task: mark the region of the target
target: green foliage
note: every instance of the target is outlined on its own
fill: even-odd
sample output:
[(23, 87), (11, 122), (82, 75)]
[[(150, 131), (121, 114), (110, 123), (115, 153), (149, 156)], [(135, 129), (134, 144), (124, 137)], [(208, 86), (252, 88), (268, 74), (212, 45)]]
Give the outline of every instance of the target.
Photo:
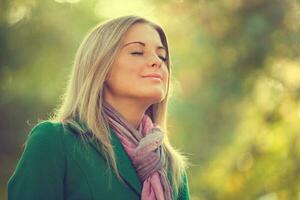
[[(1, 113), (0, 122), (1, 127), (0, 158), (5, 167), (0, 179), (3, 186), (13, 169), (22, 149), (22, 145), (30, 128), (34, 125), (38, 118), (46, 118), (57, 103), (64, 89), (77, 47), (85, 34), (91, 27), (107, 18), (127, 13), (145, 16), (161, 23), (166, 30), (170, 44), (173, 67), (173, 81), (169, 115), (169, 128), (171, 139), (175, 145), (188, 154), (192, 163), (189, 173), (191, 192), (194, 200), (236, 200), (240, 199), (277, 200), (291, 200), (300, 198), (300, 137), (299, 133), (300, 65), (299, 55), (300, 37), (300, 2), (292, 0), (222, 0), (218, 1), (196, 0), (132, 1), (125, 5), (120, 1), (74, 0), (38, 1), (1, 0), (0, 5), (0, 82), (1, 88), (0, 109)], [(0, 198), (5, 199), (5, 186), (2, 190)]]

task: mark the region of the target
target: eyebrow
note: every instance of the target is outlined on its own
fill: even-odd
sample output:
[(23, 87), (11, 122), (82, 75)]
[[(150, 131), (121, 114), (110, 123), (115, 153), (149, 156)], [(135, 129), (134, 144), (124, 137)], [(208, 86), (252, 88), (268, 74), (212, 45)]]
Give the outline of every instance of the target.
[[(144, 43), (139, 41), (136, 41), (127, 43), (125, 45), (124, 44), (122, 48), (128, 45), (133, 44), (139, 44), (145, 47), (147, 45)], [(166, 51), (166, 48), (162, 46), (157, 46), (157, 49), (162, 49)]]

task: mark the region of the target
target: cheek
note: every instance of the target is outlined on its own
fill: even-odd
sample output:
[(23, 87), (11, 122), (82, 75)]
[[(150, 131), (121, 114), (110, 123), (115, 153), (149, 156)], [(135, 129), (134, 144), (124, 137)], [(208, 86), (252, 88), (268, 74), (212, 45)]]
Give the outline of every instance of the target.
[(108, 84), (113, 91), (118, 93), (129, 92), (128, 88), (136, 87), (140, 83), (139, 81), (141, 80), (139, 68), (135, 65), (137, 64), (126, 62), (128, 63), (118, 63), (117, 65), (113, 66), (108, 82)]
[(119, 62), (117, 68), (118, 66), (118, 70), (119, 74), (124, 74), (122, 75), (128, 77), (132, 77), (131, 78), (140, 76), (142, 74), (140, 74), (142, 69), (143, 63), (135, 61), (131, 61), (133, 60), (129, 58), (127, 59), (121, 59), (123, 60)]

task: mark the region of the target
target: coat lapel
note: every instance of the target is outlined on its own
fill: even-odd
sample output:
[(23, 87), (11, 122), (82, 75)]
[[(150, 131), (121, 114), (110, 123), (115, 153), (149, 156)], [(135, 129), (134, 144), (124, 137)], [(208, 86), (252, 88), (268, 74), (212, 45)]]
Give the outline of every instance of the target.
[(127, 153), (124, 149), (119, 139), (116, 135), (112, 129), (110, 129), (112, 138), (112, 144), (113, 144), (116, 156), (117, 164), (120, 174), (127, 184), (128, 184), (139, 194), (141, 194), (142, 187), (140, 181), (129, 157)]
[[(127, 153), (124, 149), (119, 139), (113, 130), (110, 127), (111, 140), (115, 153), (116, 158), (116, 162), (120, 175), (128, 186), (132, 189), (139, 195), (141, 195), (142, 187), (142, 185), (140, 181), (129, 157)], [(98, 142), (97, 139), (90, 134), (90, 130), (87, 128), (85, 124), (77, 119), (76, 121), (77, 121), (80, 126), (87, 134), (89, 143), (95, 148), (97, 152), (103, 156), (103, 154), (100, 147)], [(178, 194), (177, 191), (173, 187), (173, 191), (174, 199), (177, 199)], [(170, 181), (172, 180), (172, 176), (171, 171), (169, 169), (167, 174)]]
[[(116, 162), (120, 175), (128, 186), (133, 189), (136, 193), (141, 194), (142, 186), (140, 181), (129, 157), (127, 153), (124, 149), (119, 139), (111, 128), (110, 127), (111, 140), (115, 153), (116, 158)], [(101, 149), (98, 142), (96, 138), (89, 135), (88, 138), (89, 143), (103, 156)], [(85, 125), (85, 124), (79, 121), (80, 126), (87, 132), (89, 132), (89, 131)]]

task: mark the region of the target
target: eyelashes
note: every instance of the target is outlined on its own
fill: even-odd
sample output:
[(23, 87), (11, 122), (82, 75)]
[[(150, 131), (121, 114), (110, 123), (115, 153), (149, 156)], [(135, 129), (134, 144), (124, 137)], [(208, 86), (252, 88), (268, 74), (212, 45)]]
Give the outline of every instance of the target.
[[(135, 55), (142, 55), (145, 53), (141, 52), (133, 52), (130, 54)], [(164, 62), (168, 61), (167, 60), (167, 58), (162, 56), (157, 56)]]
[(133, 52), (130, 54), (135, 55), (143, 55), (143, 52)]

